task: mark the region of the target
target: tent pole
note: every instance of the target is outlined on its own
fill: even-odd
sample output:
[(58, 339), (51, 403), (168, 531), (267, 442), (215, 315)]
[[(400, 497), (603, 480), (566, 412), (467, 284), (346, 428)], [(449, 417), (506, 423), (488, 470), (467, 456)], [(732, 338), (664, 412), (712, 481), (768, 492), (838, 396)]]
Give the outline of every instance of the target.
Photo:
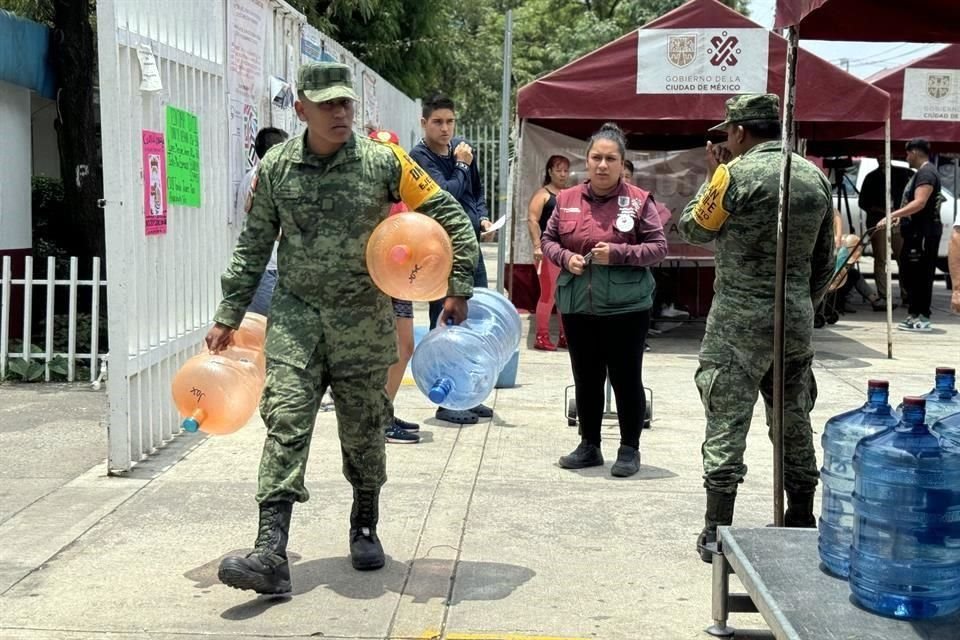
[[(512, 10), (507, 10), (504, 39), (501, 115), (499, 138), (499, 218), (509, 215), (507, 198), (508, 168), (509, 151), (508, 145), (510, 106), (512, 61)], [(497, 291), (502, 294), (504, 290), (504, 283), (506, 240), (506, 229), (499, 231), (497, 266)]]
[(886, 230), (884, 248), (887, 256), (886, 265), (886, 311), (887, 355), (888, 359), (893, 359), (892, 342), (892, 326), (893, 322), (892, 309), (892, 286), (891, 267), (893, 262), (892, 255), (892, 238), (893, 230), (891, 224), (892, 198), (891, 189), (892, 176), (891, 149), (891, 121), (888, 115), (885, 125), (884, 153), (885, 189), (885, 206)]
[(783, 142), (778, 215), (774, 320), (773, 397), (772, 427), (774, 456), (774, 526), (781, 528), (784, 524), (783, 426), (784, 412), (784, 390), (785, 296), (787, 239), (789, 229), (790, 181), (793, 149), (795, 140), (794, 115), (796, 96), (796, 78), (799, 32), (795, 26), (788, 29), (787, 61), (785, 73), (785, 95), (782, 137)]

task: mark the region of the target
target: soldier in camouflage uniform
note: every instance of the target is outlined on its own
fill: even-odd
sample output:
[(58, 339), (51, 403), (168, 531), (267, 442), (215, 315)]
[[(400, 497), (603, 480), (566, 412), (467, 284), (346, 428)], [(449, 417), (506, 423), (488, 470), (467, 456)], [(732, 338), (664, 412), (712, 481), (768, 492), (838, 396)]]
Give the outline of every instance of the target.
[[(695, 199), (687, 205), (678, 224), (682, 238), (697, 245), (716, 241), (715, 297), (709, 314), (695, 378), (706, 413), (706, 432), (702, 450), (707, 504), (704, 528), (698, 539), (698, 552), (709, 563), (718, 525), (731, 524), (737, 488), (748, 470), (742, 461), (757, 391), (762, 393), (770, 425), (772, 406), (774, 313), (777, 218), (782, 147), (780, 141), (779, 101), (776, 95), (739, 95), (726, 101), (727, 120), (712, 129), (728, 133), (725, 145), (707, 145), (708, 177)], [(812, 507), (818, 476), (809, 415), (818, 394), (811, 366), (814, 310), (827, 287), (833, 269), (833, 213), (830, 185), (817, 166), (794, 154), (792, 169), (786, 270), (784, 436), (784, 468), (788, 507), (785, 517), (786, 526), (815, 526)]]
[(365, 246), (373, 230), (388, 214), (391, 204), (402, 200), (411, 208), (434, 217), (451, 236), (455, 254), (444, 314), (458, 323), (465, 318), (479, 250), (472, 225), (462, 208), (398, 147), (353, 135), (355, 95), (347, 65), (311, 62), (298, 71), (296, 112), (308, 131), (270, 150), (261, 163), (249, 197), (249, 212), (230, 265), (222, 278), (223, 298), (206, 341), (212, 351), (225, 349), (252, 298), (279, 231), (279, 277), (266, 336), (267, 376), (260, 409), (268, 431), (260, 465), (258, 494), (260, 524), (254, 550), (245, 557), (226, 557), (219, 566), (219, 579), (229, 586), (264, 593), (285, 593), (292, 589), (286, 551), (292, 504), (308, 500), (304, 477), (316, 414), (325, 389), (333, 387), (345, 477), (354, 486), (349, 538), (351, 561), (358, 571), (383, 567), (384, 553), (376, 532), (380, 488), (386, 480), (383, 428), (391, 409), (385, 390), (388, 367), (398, 358), (391, 299), (376, 288), (365, 267)]

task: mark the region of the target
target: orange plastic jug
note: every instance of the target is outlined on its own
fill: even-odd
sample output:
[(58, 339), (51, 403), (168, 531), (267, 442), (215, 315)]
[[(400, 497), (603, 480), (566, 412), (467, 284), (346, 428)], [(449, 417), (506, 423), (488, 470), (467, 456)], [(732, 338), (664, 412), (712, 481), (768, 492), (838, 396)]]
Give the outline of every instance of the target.
[(441, 225), (428, 216), (414, 212), (404, 212), (389, 217), (378, 225), (369, 239), (366, 249), (366, 260), (368, 272), (378, 288), (392, 297), (405, 300), (427, 302), (442, 298), (446, 295), (448, 281), (452, 265), (452, 244), (448, 235)]
[(199, 429), (207, 433), (218, 435), (228, 434), (238, 430), (248, 422), (256, 409), (263, 386), (263, 379), (256, 365), (248, 360), (238, 359), (206, 353), (201, 353), (187, 361), (175, 375), (172, 385), (173, 398), (181, 416), (185, 416), (182, 426), (185, 431), (193, 432)]
[(238, 346), (234, 344), (218, 354), (217, 355), (244, 363), (251, 364), (255, 367), (256, 373), (259, 377), (262, 385), (265, 379), (266, 371), (266, 358), (263, 351)]
[(233, 336), (233, 344), (240, 347), (263, 351), (267, 325), (267, 320), (265, 316), (259, 314), (247, 312), (245, 315), (239, 327)]

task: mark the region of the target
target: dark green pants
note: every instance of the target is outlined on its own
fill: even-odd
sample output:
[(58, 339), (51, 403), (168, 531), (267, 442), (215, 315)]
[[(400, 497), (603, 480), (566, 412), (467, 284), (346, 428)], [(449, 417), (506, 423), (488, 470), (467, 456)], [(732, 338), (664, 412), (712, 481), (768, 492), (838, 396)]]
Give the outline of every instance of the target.
[[(748, 471), (743, 459), (749, 429), (758, 391), (763, 397), (766, 410), (768, 428), (772, 423), (773, 367), (772, 342), (738, 344), (712, 337), (708, 334), (701, 345), (700, 362), (695, 378), (706, 413), (706, 431), (702, 449), (705, 487), (711, 492), (734, 493)], [(808, 346), (787, 349), (785, 368), (784, 419), (784, 484), (787, 491), (804, 493), (815, 491), (819, 476), (809, 415), (817, 396), (816, 382), (811, 369), (813, 350)]]
[(259, 503), (281, 500), (305, 502), (309, 497), (304, 478), (317, 412), (326, 389), (332, 386), (345, 478), (356, 488), (377, 489), (386, 482), (386, 467), (384, 429), (390, 410), (390, 402), (384, 390), (387, 374), (386, 369), (348, 377), (340, 377), (330, 370), (319, 347), (305, 370), (273, 359), (268, 362), (266, 382), (260, 408), (267, 432), (259, 470), (259, 486), (256, 498)]

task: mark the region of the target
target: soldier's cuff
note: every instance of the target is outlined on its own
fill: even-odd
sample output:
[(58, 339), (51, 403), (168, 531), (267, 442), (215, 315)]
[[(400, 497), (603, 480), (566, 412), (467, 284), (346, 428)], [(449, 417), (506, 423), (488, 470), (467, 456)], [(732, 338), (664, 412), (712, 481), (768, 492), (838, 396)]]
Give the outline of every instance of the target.
[(238, 308), (225, 302), (218, 307), (213, 319), (215, 322), (225, 325), (234, 329), (238, 329), (246, 312), (244, 308)]
[(473, 282), (472, 277), (469, 279), (465, 278), (451, 277), (449, 281), (447, 295), (468, 298), (472, 297), (473, 291)]

